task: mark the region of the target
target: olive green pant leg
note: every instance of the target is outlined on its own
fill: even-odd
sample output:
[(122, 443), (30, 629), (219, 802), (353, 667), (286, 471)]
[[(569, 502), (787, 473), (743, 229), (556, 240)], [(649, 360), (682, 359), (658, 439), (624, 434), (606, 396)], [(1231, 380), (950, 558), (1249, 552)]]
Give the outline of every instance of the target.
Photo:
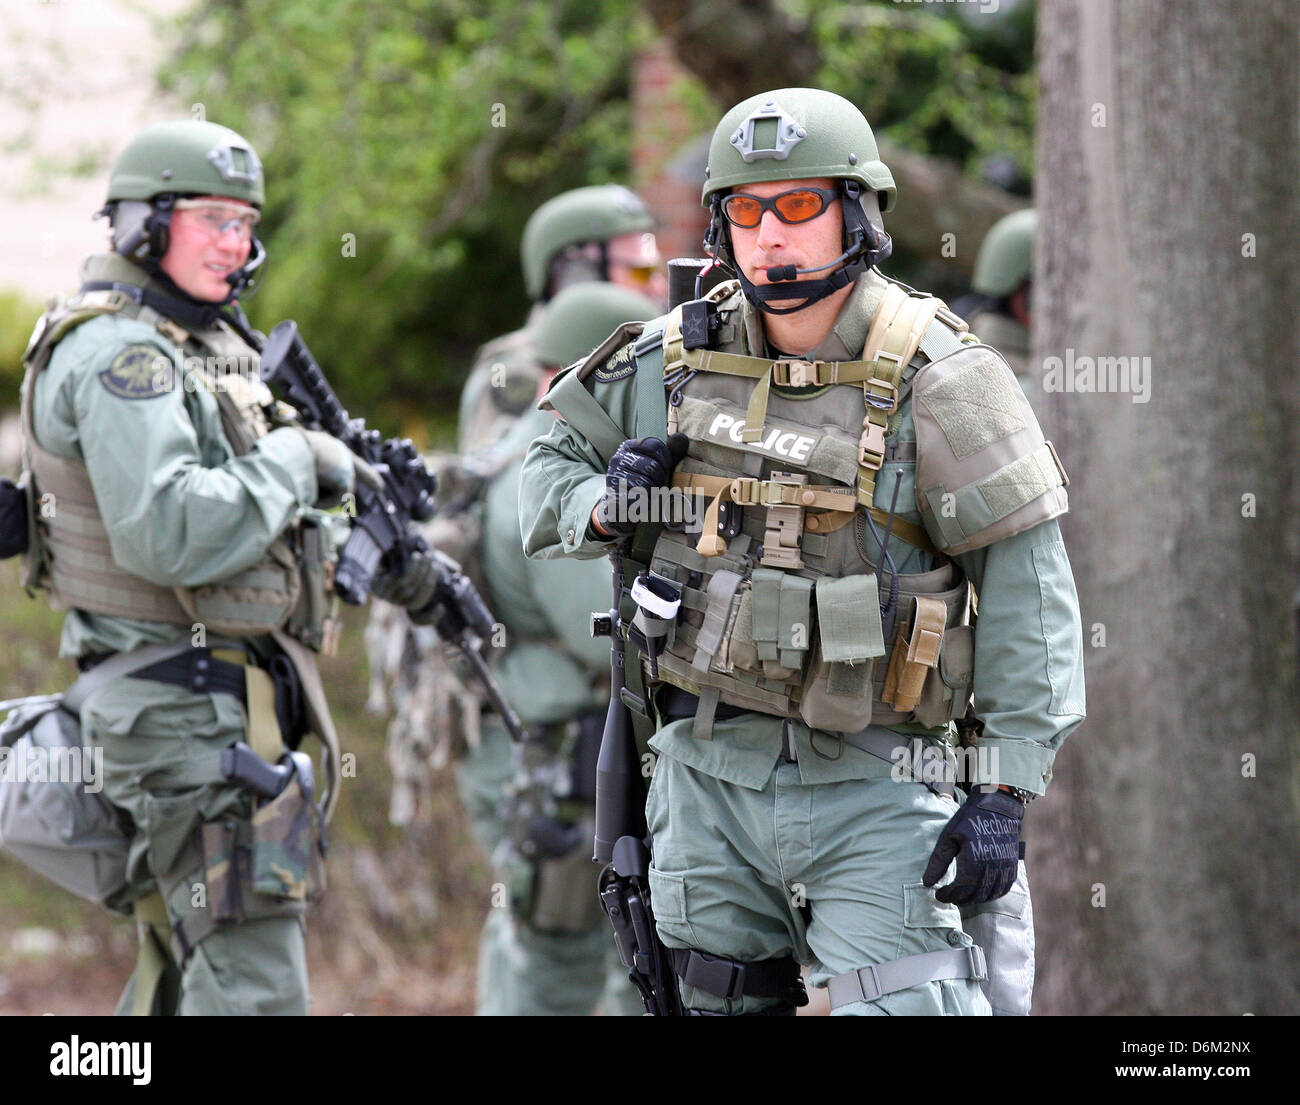
[(469, 750), (456, 764), (456, 777), (458, 792), (478, 843), (488, 857), (492, 856), (501, 840), (504, 831), (502, 808), (505, 791), (516, 771), (510, 735), (496, 718), (484, 717), (479, 748)]
[(1035, 971), (1035, 939), (1032, 904), (1025, 863), (1022, 859), (1019, 864), (1016, 882), (1004, 897), (991, 902), (961, 907), (963, 926), (985, 953), (988, 977), (981, 985), (995, 1016), (1026, 1016), (1030, 1013)]
[[(220, 775), (220, 751), (245, 735), (240, 707), (230, 696), (197, 694), (172, 686), (130, 678), (118, 680), (95, 692), (82, 708), (83, 744), (103, 748), (104, 796), (131, 816), (136, 828), (129, 852), (127, 875), (136, 898), (162, 888), (171, 923), (194, 931), (207, 909), (205, 867), (197, 829), (202, 823), (224, 817), (249, 818), (253, 801), (246, 789), (226, 782)], [(267, 902), (244, 902), (249, 919), (214, 931), (197, 945), (180, 970), (179, 1014), (302, 1014), (308, 1010), (308, 993), (302, 906)], [(262, 913), (281, 914), (288, 908), (297, 915), (258, 916)]]
[[(646, 811), (655, 846), (650, 882), (660, 935), (669, 947), (691, 948), (748, 961), (791, 955), (811, 967), (810, 980), (815, 986), (854, 969), (927, 952), (971, 945), (956, 907), (943, 905), (921, 883), (921, 873), (941, 830), (957, 807), (918, 784), (885, 778), (802, 784), (797, 764), (780, 763), (760, 790), (718, 780), (661, 754), (653, 777)], [(975, 980), (936, 981), (836, 1009), (836, 1014), (988, 1014), (988, 1005)], [(687, 1006), (732, 1014), (754, 1012), (777, 1002), (745, 996), (734, 1003), (692, 987), (682, 987)]]
[[(644, 1010), (614, 950), (612, 930), (603, 920), (591, 929), (576, 933), (542, 933), (513, 917), (508, 906), (495, 905), (490, 910), (479, 940), (476, 989), (477, 1015), (588, 1015), (600, 1004), (609, 1015), (636, 1015)], [(495, 719), (485, 719), (482, 742), (457, 763), (457, 786), (479, 843), (491, 856), (505, 833), (501, 813), (506, 787), (516, 772), (509, 735)], [(591, 864), (591, 894), (595, 897), (598, 868)]]
[(307, 1015), (309, 1002), (306, 984), (305, 925), (303, 917), (276, 917), (251, 920), (213, 932), (194, 949), (183, 970), (179, 1015)]
[[(494, 718), (484, 718), (479, 747), (470, 749), (456, 764), (455, 771), (458, 792), (475, 837), (485, 854), (491, 858), (503, 836), (502, 805), (505, 789), (514, 772), (509, 734)], [(496, 887), (494, 874), (488, 897), (492, 904), (479, 937), (476, 978), (476, 1016), (503, 1016), (509, 1004), (507, 990), (511, 981), (505, 950), (506, 930), (510, 919), (502, 898), (506, 889)]]

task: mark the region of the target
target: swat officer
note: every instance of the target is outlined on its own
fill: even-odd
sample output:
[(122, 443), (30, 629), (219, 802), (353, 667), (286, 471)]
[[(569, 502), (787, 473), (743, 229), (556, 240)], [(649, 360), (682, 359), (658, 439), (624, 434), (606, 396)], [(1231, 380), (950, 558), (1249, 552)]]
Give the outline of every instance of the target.
[[(685, 1005), (701, 1013), (791, 1013), (800, 999), (798, 964), (809, 964), (837, 1014), (987, 1013), (985, 960), (963, 929), (958, 907), (1002, 898), (1014, 883), (1025, 803), (1046, 789), (1056, 748), (1084, 717), (1080, 615), (1057, 517), (1067, 509), (1063, 472), (1005, 362), (938, 301), (885, 278), (874, 267), (890, 250), (882, 218), (896, 191), (865, 118), (848, 100), (817, 89), (781, 89), (744, 100), (725, 115), (713, 135), (702, 198), (712, 217), (706, 246), (737, 280), (647, 326), (638, 340), (607, 358), (591, 357), (553, 385), (548, 401), (564, 419), (530, 447), (521, 478), (521, 522), (529, 555), (595, 557), (621, 545), (626, 563), (675, 615), (649, 681), (647, 665), (628, 662), (628, 700), (642, 702), (656, 763), (645, 808), (655, 856), (648, 876), (660, 936), (671, 953)], [(696, 525), (632, 525), (631, 500), (666, 485), (698, 507)], [(968, 797), (955, 799), (952, 731), (972, 693), (980, 759), (966, 758)]]
[(989, 230), (980, 247), (972, 280), (972, 294), (953, 306), (967, 321), (971, 330), (1000, 352), (1016, 376), (1036, 412), (1040, 409), (1036, 404), (1042, 393), (1040, 376), (1033, 373), (1029, 364), (1033, 259), (1038, 216), (1033, 208), (1027, 208), (1003, 217)]
[(305, 776), (255, 813), (253, 792), (223, 769), (222, 752), (241, 740), (273, 764), (310, 729), (328, 745), (327, 775), (338, 747), (311, 653), (331, 637), (323, 579), (341, 539), (337, 518), (315, 507), (352, 490), (356, 471), (350, 451), (328, 435), (270, 423), (271, 400), (259, 379), (256, 340), (234, 303), (266, 256), (255, 234), (264, 199), (263, 168), (251, 144), (232, 130), (206, 121), (152, 125), (126, 146), (111, 172), (106, 205), (112, 250), (85, 262), (80, 291), (42, 316), (26, 355), (22, 395), (25, 461), (38, 511), (25, 579), (67, 612), (59, 650), (88, 672), (117, 654), (161, 656), (91, 692), (81, 711), (83, 742), (104, 749), (104, 794), (133, 825), (125, 887), (114, 904), (136, 913), (141, 940), (140, 961), (118, 1012), (205, 1014), (303, 1014), (308, 1009), (303, 910), (319, 855), (317, 798)]
[(578, 188), (554, 197), (539, 206), (527, 220), (521, 242), (521, 261), (527, 294), (534, 303), (525, 327), (489, 341), (480, 349), (462, 391), (459, 409), (459, 451), (466, 454), (496, 439), (532, 404), (540, 369), (531, 350), (531, 334), (551, 298), (567, 287), (584, 282), (607, 282), (665, 303), (667, 284), (653, 231), (654, 222), (642, 199), (624, 186), (611, 184)]
[[(480, 558), (492, 605), (507, 630), (507, 646), (495, 671), (529, 735), (517, 755), (510, 755), (499, 719), (485, 717), (480, 748), (469, 753), (459, 779), (481, 841), (496, 843), (497, 868), (510, 891), (509, 907), (491, 910), (479, 948), (478, 1013), (500, 1015), (577, 1015), (590, 1013), (599, 1001), (606, 1015), (639, 1015), (642, 1006), (618, 959), (596, 895), (596, 870), (590, 862), (596, 757), (608, 698), (608, 645), (592, 639), (587, 627), (591, 595), (607, 587), (607, 574), (600, 562), (538, 562), (525, 559), (518, 530), (519, 473), (527, 443), (547, 430), (554, 416), (531, 408), (494, 452), (505, 465), (484, 493)], [(533, 351), (542, 369), (538, 399), (559, 368), (578, 359), (613, 334), (622, 346), (623, 322), (653, 318), (661, 307), (643, 295), (602, 282), (585, 282), (558, 293), (535, 328)], [(514, 765), (508, 783), (481, 788), (484, 782), (495, 783), (505, 765)], [(504, 762), (481, 764), (491, 754)]]
[[(665, 300), (666, 286), (649, 211), (640, 197), (622, 185), (609, 184), (575, 189), (547, 200), (527, 219), (521, 243), (521, 268), (533, 306), (525, 327), (484, 344), (463, 386), (459, 409), (458, 451), (482, 473), (519, 459), (501, 445), (522, 415), (535, 431), (510, 447), (520, 449), (549, 424), (549, 416), (531, 413), (541, 381), (559, 367), (586, 354), (624, 320), (647, 317), (646, 303)], [(472, 740), (454, 739), (458, 788), (481, 845), (490, 854), (499, 851), (512, 878), (511, 908), (490, 911), (480, 940), (476, 1005), (480, 1015), (587, 1013), (603, 993), (606, 1012), (635, 1012), (641, 1009), (620, 968), (613, 966), (606, 985), (606, 954), (610, 942), (597, 906), (589, 860), (580, 858), (579, 832), (566, 832), (566, 852), (549, 858), (521, 854), (531, 842), (508, 837), (538, 793), (536, 786), (517, 787), (518, 767), (503, 726), (490, 719)], [(571, 760), (586, 747), (557, 747), (557, 718), (567, 723), (591, 707), (592, 681), (608, 675), (606, 650), (569, 634), (586, 635), (588, 603), (584, 586), (567, 587), (561, 576), (556, 607), (541, 621), (524, 595), (497, 588), (510, 638), (564, 622), (550, 643), (508, 653), (503, 687), (528, 687), (529, 694), (513, 704), (525, 721), (545, 722), (549, 734), (527, 748), (527, 776), (566, 779), (576, 770), (581, 782), (585, 769)], [(400, 614), (376, 603), (368, 632), (372, 670), (386, 672), (391, 689), (390, 755), (400, 776), (415, 775), (419, 747), (430, 741), (419, 725), (459, 714), (429, 707), (446, 684), (432, 661), (410, 663), (412, 656), (426, 651)], [(522, 556), (512, 497), (493, 490), (486, 505), (512, 503), (511, 526), (489, 528), (471, 557), (508, 563)], [(572, 697), (568, 707), (535, 692), (548, 655), (557, 670), (573, 676), (548, 685)], [(571, 917), (534, 918), (537, 904), (563, 901), (570, 907)], [(555, 301), (576, 288), (599, 292), (573, 297), (553, 320)], [(522, 685), (513, 678), (513, 664), (533, 660)], [(403, 821), (413, 815), (408, 800), (393, 803)], [(586, 570), (567, 576), (571, 582), (603, 576)], [(458, 545), (443, 549), (458, 558), (472, 554)], [(511, 573), (533, 575), (537, 568), (516, 565)], [(514, 790), (509, 815), (504, 805), (508, 788)], [(515, 625), (509, 610), (524, 602)], [(514, 488), (517, 471), (502, 476)], [(446, 535), (446, 518), (434, 525)], [(544, 353), (537, 345), (545, 327)]]

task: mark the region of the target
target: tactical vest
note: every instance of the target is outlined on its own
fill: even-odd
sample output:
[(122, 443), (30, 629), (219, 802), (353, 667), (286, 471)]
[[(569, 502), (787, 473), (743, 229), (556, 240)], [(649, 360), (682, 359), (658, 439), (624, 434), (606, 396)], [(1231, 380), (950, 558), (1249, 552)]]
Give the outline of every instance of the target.
[(533, 404), (543, 370), (532, 348), (533, 331), (527, 326), (492, 340), (481, 348), (464, 387), (464, 399), (459, 413), (458, 450), (461, 454), (472, 454), (501, 440), (515, 423)]
[[(148, 323), (185, 355), (201, 357), (205, 370), (187, 379), (178, 360), (171, 365), (171, 386), (193, 386), (192, 380), (215, 395), (225, 436), (236, 456), (246, 455), (270, 428), (266, 414), (273, 402), (269, 391), (257, 378), (258, 354), (226, 323), (191, 332), (132, 296), (130, 289), (139, 286), (139, 270), (111, 256), (95, 275), (116, 282), (115, 290), (81, 291), (65, 302), (56, 302), (39, 321), (24, 357), (25, 372), (21, 394), (24, 464), (29, 474), (29, 547), (24, 564), (23, 585), (46, 590), (53, 607), (189, 627), (200, 622), (212, 633), (236, 638), (282, 630), (313, 649), (328, 648), (335, 631), (326, 584), (332, 553), (325, 531), (307, 522), (297, 524), (269, 546), (262, 561), (226, 580), (194, 587), (161, 587), (116, 565), (88, 472), (81, 462), (56, 456), (42, 448), (35, 434), (33, 407), (36, 380), (48, 364), (56, 344), (80, 324), (107, 313)], [(56, 509), (41, 509), (47, 495)]]
[[(687, 349), (681, 307), (645, 329), (637, 342), (637, 436), (684, 432), (691, 446), (674, 474), (673, 487), (695, 499), (698, 525), (643, 528), (634, 540), (629, 572), (646, 571), (667, 581), (682, 597), (677, 619), (656, 625), (641, 612), (639, 626), (664, 636), (656, 661), (659, 678), (700, 697), (695, 735), (708, 738), (717, 703), (802, 720), (812, 728), (834, 732), (860, 730), (869, 723), (936, 728), (965, 715), (974, 675), (974, 634), (970, 585), (951, 555), (998, 540), (1065, 511), (1064, 475), (1006, 366), (936, 299), (870, 272), (864, 275), (870, 324), (861, 361), (770, 360), (743, 354), (741, 296), (735, 283), (720, 285), (709, 297), (718, 307), (712, 339)], [(573, 385), (552, 388), (553, 405), (605, 454), (610, 432)], [(923, 571), (897, 574), (879, 562), (884, 530), (918, 550)], [(899, 436), (910, 410), (925, 448)], [(887, 513), (898, 480), (898, 513), (919, 513), (924, 526)], [(644, 662), (640, 673), (628, 666), (631, 698), (648, 675)], [(773, 388), (773, 384), (817, 388), (796, 396)], [(992, 403), (991, 426), (983, 424), (985, 399)], [(887, 463), (891, 477), (882, 489), (878, 478)], [(604, 347), (576, 373), (582, 378)], [(981, 382), (972, 404), (972, 375)]]

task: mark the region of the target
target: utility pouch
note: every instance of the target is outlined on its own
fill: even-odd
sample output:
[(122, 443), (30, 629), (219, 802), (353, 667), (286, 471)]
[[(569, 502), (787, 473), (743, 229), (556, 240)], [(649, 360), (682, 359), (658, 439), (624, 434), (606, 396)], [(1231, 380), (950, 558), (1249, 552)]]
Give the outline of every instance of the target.
[[(588, 848), (579, 846), (565, 856), (539, 859), (521, 864), (512, 881), (512, 901), (518, 918), (538, 932), (556, 934), (577, 934), (587, 932), (599, 926), (603, 913), (596, 890), (599, 871), (593, 869)], [(589, 846), (590, 835), (583, 837)]]
[(249, 842), (248, 822), (227, 817), (223, 820), (205, 823), (200, 827), (205, 869), (205, 880), (208, 909), (212, 922), (219, 925), (243, 921), (244, 913), (240, 887), (248, 885)]
[(716, 670), (728, 672), (736, 668), (743, 672), (756, 673), (762, 672), (762, 664), (758, 657), (757, 644), (754, 638), (753, 591), (752, 579), (740, 582), (735, 593), (734, 605), (723, 636), (724, 652), (713, 665)]
[(941, 647), (945, 634), (947, 607), (941, 599), (916, 596), (911, 617), (900, 625), (895, 641), (881, 697), (883, 702), (904, 713), (914, 712), (920, 702), (924, 685), (931, 672), (938, 667)]
[(260, 805), (253, 817), (252, 887), (255, 892), (281, 899), (307, 901), (314, 855), (317, 851), (316, 810), (303, 791), (299, 779), (295, 778), (276, 796)]
[(960, 625), (947, 628), (944, 634), (937, 667), (928, 670), (920, 700), (914, 711), (917, 721), (928, 727), (934, 727), (963, 718), (967, 709), (974, 669), (974, 626)]
[[(752, 574), (750, 596), (752, 615), (752, 637), (763, 676), (771, 680), (784, 681), (794, 680), (801, 670), (803, 656), (782, 644), (790, 644), (793, 632), (783, 632), (782, 605), (784, 601), (786, 611), (793, 612), (797, 609), (800, 594), (784, 583), (788, 575), (779, 569), (756, 568)], [(798, 581), (806, 586), (803, 595), (803, 623), (807, 627), (810, 608), (809, 596), (812, 581)], [(803, 648), (807, 649), (809, 642), (805, 639)], [(791, 627), (796, 619), (791, 616)]]
[(333, 655), (338, 637), (335, 615), (336, 601), (330, 593), (332, 562), (328, 556), (329, 538), (324, 526), (307, 514), (300, 523), (297, 542), (301, 593), (286, 626), (288, 632), (308, 647), (328, 655)]
[(24, 487), (7, 479), (0, 479), (0, 561), (26, 552), (29, 545), (29, 525), (27, 495)]
[(0, 765), (0, 847), (28, 866), (76, 894), (113, 910), (126, 886), (126, 864), (129, 842), (122, 814), (97, 792), (103, 781), (87, 776), (95, 764), (82, 745), (78, 716), (61, 707), (57, 697), (49, 696), (17, 702), (0, 729)]
[(302, 583), (294, 554), (283, 539), (271, 544), (262, 560), (245, 571), (214, 584), (174, 588), (174, 594), (186, 616), (223, 636), (240, 637), (266, 633), (284, 626), (300, 602)]
[(831, 732), (853, 732), (870, 723), (874, 661), (885, 652), (878, 596), (878, 585), (874, 575), (861, 574), (834, 579), (819, 579), (815, 590), (818, 618), (817, 648), (802, 689), (799, 705), (800, 718), (810, 727)]

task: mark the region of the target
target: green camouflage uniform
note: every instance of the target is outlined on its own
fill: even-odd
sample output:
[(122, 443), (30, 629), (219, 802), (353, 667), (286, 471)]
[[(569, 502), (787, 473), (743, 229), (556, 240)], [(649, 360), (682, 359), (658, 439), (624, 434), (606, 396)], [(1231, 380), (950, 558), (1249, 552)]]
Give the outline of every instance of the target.
[[(713, 722), (711, 739), (699, 739), (691, 717), (661, 725), (650, 744), (658, 755), (645, 810), (655, 846), (650, 883), (661, 938), (671, 948), (691, 948), (748, 962), (792, 955), (810, 967), (814, 985), (870, 965), (971, 944), (956, 906), (939, 903), (921, 875), (956, 802), (916, 782), (894, 780), (890, 763), (793, 720), (753, 712)], [(1081, 632), (1072, 575), (1057, 523), (1051, 520), (954, 558), (979, 595), (979, 627), (974, 646), (974, 693), (977, 715), (986, 723), (980, 747), (998, 752), (997, 781), (1041, 795), (1048, 783), (1055, 751), (1084, 715)], [(590, 531), (589, 518), (604, 493), (608, 454), (563, 421), (530, 447), (520, 479), (525, 552), (536, 557), (600, 558), (613, 546)], [(987, 1013), (990, 1006), (973, 978), (947, 978), (839, 1006), (837, 1014)], [(638, 421), (638, 373), (630, 346), (583, 376), (582, 383), (611, 420), (608, 440), (664, 434)], [(918, 528), (924, 523), (911, 489), (917, 464), (911, 392), (888, 422), (885, 462), (878, 476), (886, 493), (902, 478), (897, 518)], [(841, 363), (861, 356), (874, 308), (868, 300), (870, 272), (859, 279), (831, 331), (807, 359)], [(716, 349), (769, 358), (760, 313), (735, 293), (725, 303)], [(802, 425), (798, 405), (827, 393), (827, 387), (792, 389), (773, 384), (766, 408), (770, 422)], [(772, 1006), (775, 999), (749, 997), (730, 1000), (684, 985), (684, 1003), (697, 1009), (741, 1013)], [(900, 539), (897, 528), (887, 544), (903, 580), (939, 564), (933, 555)], [(751, 477), (793, 465), (755, 442), (749, 459), (763, 462), (743, 474)], [(949, 728), (883, 722), (900, 734), (943, 744)], [(862, 388), (840, 384), (844, 410), (863, 416)], [(710, 373), (681, 385), (686, 397), (709, 399)], [(783, 727), (791, 747), (783, 754)]]

